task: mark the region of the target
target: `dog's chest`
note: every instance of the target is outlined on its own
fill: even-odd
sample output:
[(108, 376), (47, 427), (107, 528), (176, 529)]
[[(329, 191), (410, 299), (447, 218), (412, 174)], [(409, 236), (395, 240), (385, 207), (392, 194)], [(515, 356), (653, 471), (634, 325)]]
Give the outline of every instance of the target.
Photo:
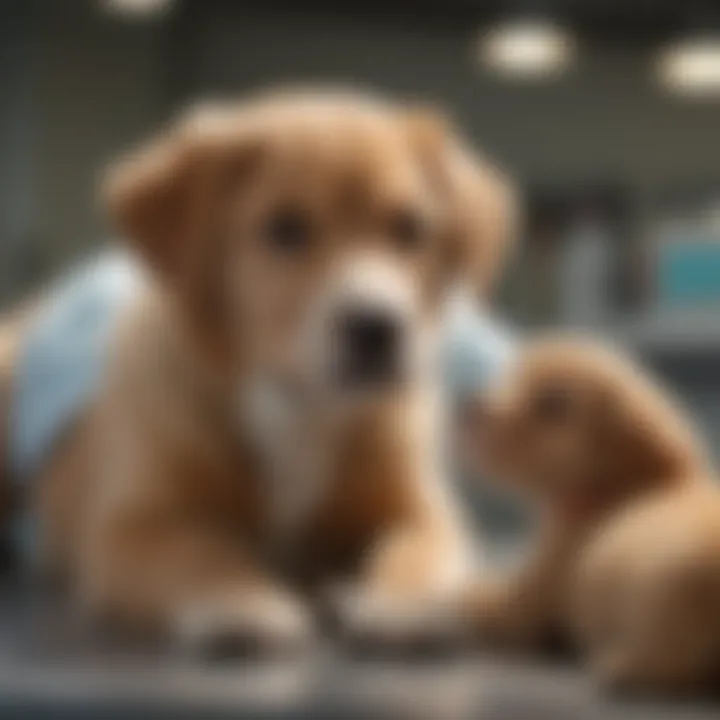
[(270, 542), (282, 545), (299, 534), (327, 494), (337, 461), (336, 446), (333, 429), (326, 419), (299, 404), (292, 403), (270, 386), (257, 385), (248, 394), (243, 404), (243, 412), (246, 426), (259, 453), (267, 506), (267, 528)]

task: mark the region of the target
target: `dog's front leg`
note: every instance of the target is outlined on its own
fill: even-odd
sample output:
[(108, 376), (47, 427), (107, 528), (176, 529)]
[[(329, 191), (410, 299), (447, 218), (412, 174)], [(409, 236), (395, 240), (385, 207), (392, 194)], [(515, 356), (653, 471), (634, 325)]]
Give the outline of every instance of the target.
[(132, 518), (113, 518), (101, 528), (89, 544), (81, 565), (80, 600), (90, 613), (120, 625), (160, 632), (192, 649), (238, 653), (279, 651), (295, 648), (309, 639), (312, 627), (310, 614), (300, 599), (262, 572), (237, 542), (190, 519), (169, 521), (148, 515)]
[(358, 488), (356, 505), (369, 509), (372, 542), (367, 545), (358, 576), (351, 583), (332, 590), (331, 604), (342, 634), (348, 639), (363, 646), (404, 649), (426, 644), (434, 647), (456, 640), (456, 622), (448, 610), (450, 601), (469, 580), (473, 571), (474, 550), (469, 531), (456, 504), (452, 486), (445, 476), (439, 445), (444, 432), (438, 426), (438, 413), (424, 392), (370, 422), (348, 469), (351, 476), (348, 486)]
[(353, 646), (362, 650), (399, 651), (439, 651), (453, 648), (463, 641), (462, 630), (453, 602), (459, 591), (468, 581), (472, 573), (472, 545), (458, 527), (435, 518), (427, 517), (389, 527), (378, 537), (368, 553), (362, 572), (355, 582), (335, 588), (332, 599), (342, 636)]

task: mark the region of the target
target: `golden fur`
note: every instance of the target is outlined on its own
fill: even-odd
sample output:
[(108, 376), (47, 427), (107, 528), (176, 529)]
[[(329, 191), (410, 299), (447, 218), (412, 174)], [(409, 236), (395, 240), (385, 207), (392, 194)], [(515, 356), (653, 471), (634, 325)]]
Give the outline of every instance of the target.
[(506, 381), (471, 413), (473, 450), (490, 473), (511, 482), (536, 504), (540, 517), (540, 535), (531, 558), (515, 577), (477, 586), (467, 599), (475, 629), (485, 641), (536, 650), (552, 635), (580, 644), (594, 673), (604, 682), (637, 690), (677, 691), (708, 681), (720, 668), (720, 494), (710, 481), (711, 474), (703, 451), (685, 419), (646, 374), (623, 357), (597, 345), (577, 339), (556, 337), (531, 343)]
[[(321, 291), (357, 255), (368, 254), (395, 275), (413, 299), (412, 327), (433, 328), (444, 291), (454, 282), (470, 280), (487, 292), (496, 273), (512, 217), (510, 195), (503, 181), (464, 147), (451, 128), (437, 118), (376, 100), (342, 93), (292, 93), (195, 111), (113, 169), (105, 194), (113, 218), (150, 270), (148, 285), (127, 314), (115, 342), (107, 380), (95, 406), (66, 439), (35, 485), (43, 535), (43, 565), (68, 576), (87, 612), (135, 626), (157, 628), (193, 642), (228, 639), (272, 648), (304, 641), (313, 627), (307, 594), (343, 581), (340, 621), (348, 633), (371, 632), (387, 607), (414, 607), (462, 582), (469, 568), (469, 544), (449, 490), (426, 461), (428, 411), (425, 383), (416, 380), (381, 394), (338, 419), (311, 394), (308, 400), (296, 342), (304, 316)], [(275, 527), (269, 463), (286, 452), (293, 439), (271, 434), (272, 452), (262, 449), (239, 414), (262, 379), (299, 385), (302, 435), (300, 452), (288, 457), (278, 492), (284, 494), (304, 470), (308, 446), (329, 449), (330, 477), (317, 499), (289, 529)], [(312, 217), (314, 244), (302, 260), (275, 257), (260, 241), (268, 215), (289, 204)], [(419, 248), (398, 246), (396, 214), (419, 213), (424, 236)]]

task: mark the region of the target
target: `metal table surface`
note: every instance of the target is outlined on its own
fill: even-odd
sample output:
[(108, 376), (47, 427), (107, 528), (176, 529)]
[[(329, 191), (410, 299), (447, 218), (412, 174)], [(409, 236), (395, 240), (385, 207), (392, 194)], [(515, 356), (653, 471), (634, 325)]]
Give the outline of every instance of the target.
[(569, 666), (512, 662), (491, 657), (428, 660), (414, 663), (351, 658), (326, 645), (310, 654), (290, 660), (269, 662), (226, 661), (217, 663), (191, 658), (159, 648), (121, 646), (89, 632), (61, 604), (35, 591), (27, 592), (11, 581), (0, 586), (0, 718), (120, 718), (129, 717), (208, 718), (220, 717), (355, 718), (394, 718), (452, 720), (459, 718), (490, 720), (701, 720), (720, 717), (720, 705), (656, 704), (603, 697), (577, 668)]

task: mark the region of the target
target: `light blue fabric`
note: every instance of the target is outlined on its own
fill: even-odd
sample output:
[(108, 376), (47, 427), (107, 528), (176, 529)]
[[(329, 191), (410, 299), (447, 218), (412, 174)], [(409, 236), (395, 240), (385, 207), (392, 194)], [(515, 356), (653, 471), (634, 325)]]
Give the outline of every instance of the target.
[(104, 252), (63, 278), (46, 293), (21, 350), (12, 399), (9, 446), (9, 461), (13, 476), (20, 482), (37, 471), (67, 424), (86, 406), (99, 385), (115, 323), (123, 307), (136, 291), (142, 274), (129, 256), (118, 250)]
[[(29, 334), (21, 357), (14, 391), (10, 437), (10, 463), (15, 475), (21, 483), (38, 469), (63, 431), (91, 399), (101, 381), (111, 338), (119, 315), (142, 281), (142, 273), (133, 259), (119, 250), (103, 253), (66, 277), (50, 290)], [(498, 323), (478, 313), (469, 297), (459, 296), (450, 301), (444, 335), (441, 363), (451, 397), (460, 398), (485, 386), (507, 363), (513, 352), (513, 342), (508, 332)]]
[(462, 399), (485, 389), (511, 361), (515, 353), (516, 345), (510, 330), (496, 319), (479, 311), (476, 303), (468, 295), (458, 295), (450, 300), (445, 322), (445, 327), (442, 342), (441, 366), (447, 390), (452, 399)]

